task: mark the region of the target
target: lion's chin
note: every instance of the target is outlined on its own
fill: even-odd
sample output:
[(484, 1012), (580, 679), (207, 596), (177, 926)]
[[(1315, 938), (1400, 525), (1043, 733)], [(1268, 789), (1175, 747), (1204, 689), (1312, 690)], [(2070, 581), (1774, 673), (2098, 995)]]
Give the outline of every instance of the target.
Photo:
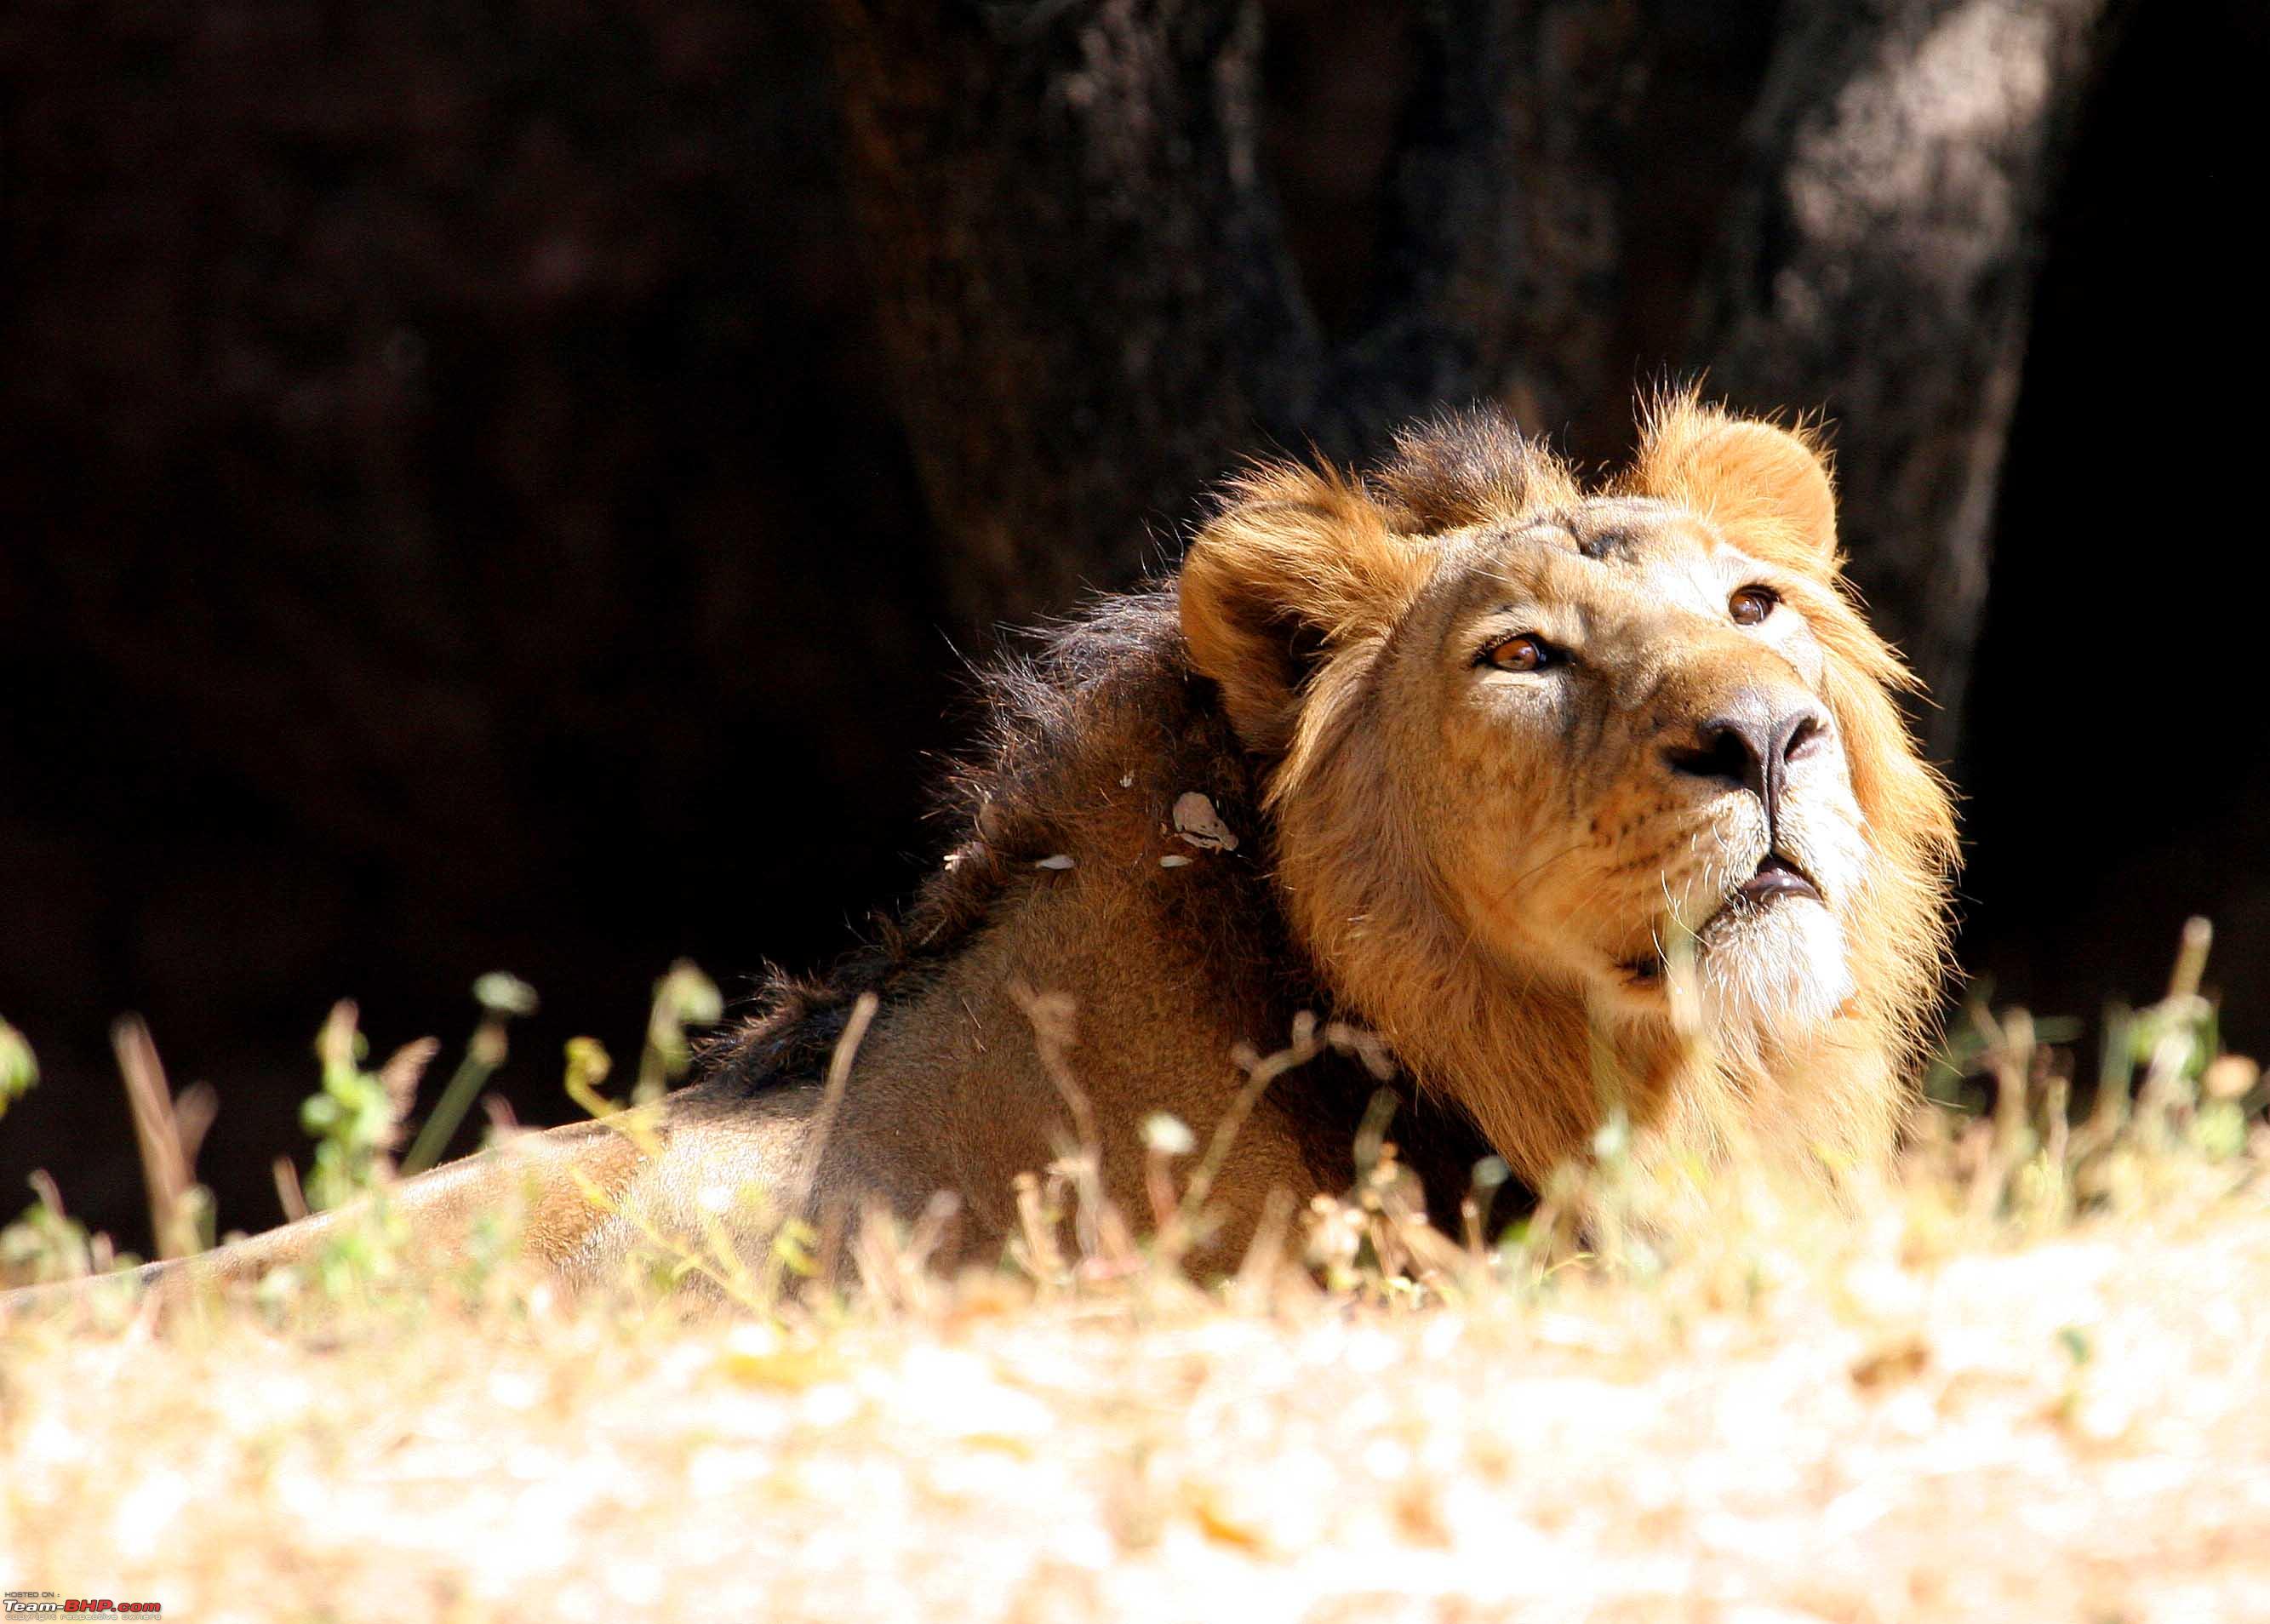
[(1842, 926), (1829, 908), (1811, 897), (1789, 897), (1763, 908), (1732, 910), (1714, 922), (1703, 933), (1697, 967), (1704, 1023), (1722, 1042), (1786, 1043), (1825, 1025), (1855, 990)]
[[(1727, 907), (1690, 938), (1696, 1012), (1713, 1040), (1739, 1051), (1786, 1046), (1801, 1040), (1832, 1019), (1857, 988), (1847, 961), (1845, 933), (1832, 909), (1812, 895), (1783, 895), (1763, 905), (1740, 903)], [(1678, 1000), (1673, 983), (1680, 972), (1651, 946), (1614, 963), (1593, 1007), (1642, 1020), (1659, 1019)]]

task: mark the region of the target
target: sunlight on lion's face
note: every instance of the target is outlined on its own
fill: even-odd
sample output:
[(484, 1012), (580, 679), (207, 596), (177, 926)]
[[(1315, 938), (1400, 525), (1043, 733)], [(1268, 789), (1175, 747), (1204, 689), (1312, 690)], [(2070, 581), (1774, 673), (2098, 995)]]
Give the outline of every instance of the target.
[(1674, 966), (1691, 959), (1705, 1020), (1718, 1040), (1749, 1046), (1819, 1027), (1854, 990), (1845, 927), (1867, 871), (1862, 819), (1836, 722), (1822, 694), (1824, 657), (1807, 618), (1826, 590), (1816, 581), (1746, 556), (1695, 514), (1655, 500), (1599, 497), (1519, 523), (1480, 526), (1447, 538), (1434, 577), (1398, 627), (1379, 671), (1384, 709), (1409, 768), (1405, 790), (1426, 805), (1436, 886), (1478, 948), (1517, 974), (1558, 973), (1610, 1019), (1666, 1013)]

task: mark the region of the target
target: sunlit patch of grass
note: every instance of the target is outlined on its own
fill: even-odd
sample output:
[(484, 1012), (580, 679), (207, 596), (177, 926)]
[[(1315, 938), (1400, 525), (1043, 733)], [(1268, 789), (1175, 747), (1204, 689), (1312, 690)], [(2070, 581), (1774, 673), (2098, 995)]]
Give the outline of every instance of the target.
[[(569, 1296), (527, 1265), (508, 1211), (446, 1267), (417, 1256), (375, 1215), (328, 1264), (158, 1318), (125, 1292), (0, 1327), (0, 1542), (11, 1582), (159, 1598), (179, 1616), (476, 1619), (544, 1613), (811, 1618), (1494, 1618), (2270, 1616), (2270, 1427), (2258, 1390), (2270, 1356), (2270, 1132), (2259, 1069), (2222, 1049), (2195, 930), (2162, 997), (2116, 1016), (2085, 1077), (2064, 1028), (1981, 1002), (1962, 1011), (1895, 1176), (1836, 1209), (1745, 1170), (1659, 1165), (1613, 1119), (1523, 1225), (1493, 1234), (1480, 1218), (1505, 1168), (1485, 1161), (1460, 1224), (1428, 1225), (1384, 1095), (1339, 1197), (1272, 1206), (1243, 1256), (1203, 1272), (1211, 1182), (1241, 1111), (1329, 1047), (1364, 1053), (1365, 1034), (1305, 1020), (1273, 1056), (1243, 1056), (1248, 1085), (1222, 1123), (1147, 1123), (1142, 1212), (1108, 1200), (1060, 1005), (1027, 990), (1025, 1003), (1076, 1128), (1055, 1161), (1020, 1183), (1018, 1232), (998, 1264), (946, 1277), (932, 1264), (952, 1210), (857, 1226), (839, 1272), (812, 1230), (775, 1224), (769, 1248), (658, 1231), (612, 1285)], [(347, 1007), (325, 1025), (311, 1195), (383, 1194), (414, 1106), (364, 1055)], [(109, 1263), (49, 1182), (0, 1245), (11, 1279), (56, 1279)], [(685, 1029), (715, 1010), (691, 977), (672, 972), (629, 1093), (683, 1071)], [(501, 1057), (506, 1012), (484, 999), (459, 1076)], [(581, 1045), (562, 1084), (604, 1114), (611, 1068)], [(193, 1188), (194, 1146), (153, 1186), (153, 1201)], [(856, 1022), (830, 1075), (840, 1091), (859, 1037)]]

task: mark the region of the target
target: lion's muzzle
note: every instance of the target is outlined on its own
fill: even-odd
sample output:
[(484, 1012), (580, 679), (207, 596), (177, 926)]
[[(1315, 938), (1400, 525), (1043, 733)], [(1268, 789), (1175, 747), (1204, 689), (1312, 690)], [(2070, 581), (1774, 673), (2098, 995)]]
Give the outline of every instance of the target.
[(1769, 838), (1776, 830), (1788, 780), (1794, 764), (1827, 745), (1830, 727), (1827, 712), (1811, 695), (1794, 686), (1752, 685), (1739, 689), (1663, 748), (1663, 760), (1674, 775), (1752, 793), (1765, 807)]

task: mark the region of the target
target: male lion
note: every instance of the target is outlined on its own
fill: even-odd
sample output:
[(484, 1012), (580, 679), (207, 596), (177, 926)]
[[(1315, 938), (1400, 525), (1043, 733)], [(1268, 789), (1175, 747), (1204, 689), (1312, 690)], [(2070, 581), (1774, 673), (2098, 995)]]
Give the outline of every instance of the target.
[[(1235, 1052), (1279, 1049), (1302, 1010), (1376, 1034), (1406, 1102), (1396, 1135), (1437, 1197), (1455, 1198), (1474, 1156), (1494, 1150), (1530, 1188), (1585, 1145), (1613, 1098), (1647, 1139), (1708, 1156), (1752, 1146), (1835, 1171), (1881, 1162), (1942, 973), (1955, 841), (1948, 793), (1917, 753), (1893, 697), (1912, 679), (1862, 619), (1840, 576), (1830, 477), (1807, 439), (1684, 399), (1657, 408), (1633, 466), (1597, 492), (1489, 412), (1415, 426), (1374, 473), (1267, 466), (1235, 481), (1171, 582), (1104, 603), (992, 678), (990, 746), (951, 786), (955, 843), (902, 919), (872, 949), (820, 983), (779, 982), (691, 1086), (636, 1116), (560, 1129), (406, 1183), (389, 1198), (443, 1256), (474, 1216), (517, 1190), (533, 1190), (530, 1243), (569, 1281), (606, 1274), (646, 1227), (698, 1235), (745, 1185), (827, 1225), (877, 1201), (912, 1216), (941, 1190), (961, 1197), (960, 1255), (983, 1257), (1017, 1221), (1013, 1181), (1083, 1138), (1101, 1148), (1105, 1188), (1128, 1210), (1142, 1210), (1141, 1124), (1163, 1111), (1208, 1135), (1245, 1080)], [(1215, 1189), (1218, 1257), (1233, 1257), (1273, 1186), (1300, 1198), (1345, 1188), (1372, 1078), (1329, 1056), (1279, 1079), (1243, 1124)], [(215, 1253), (210, 1266), (239, 1276), (305, 1253), (331, 1220), (317, 1218)]]

